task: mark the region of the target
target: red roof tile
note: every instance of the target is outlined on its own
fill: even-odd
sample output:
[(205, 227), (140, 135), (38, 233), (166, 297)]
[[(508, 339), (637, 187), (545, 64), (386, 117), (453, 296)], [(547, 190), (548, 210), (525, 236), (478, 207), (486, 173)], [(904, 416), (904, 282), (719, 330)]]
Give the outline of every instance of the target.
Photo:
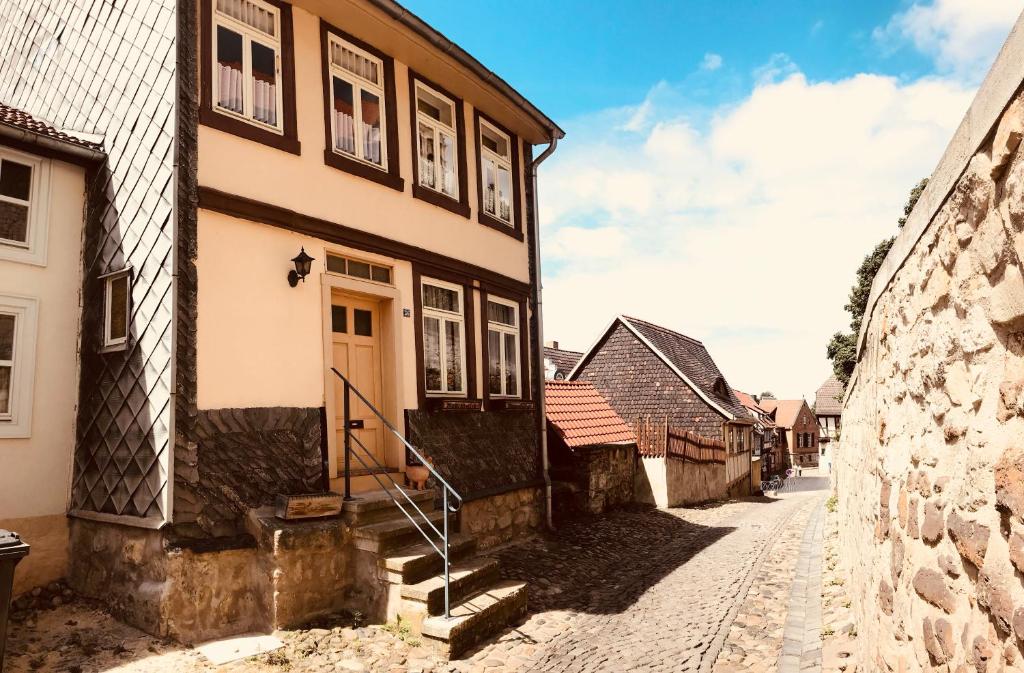
[(623, 442), (635, 442), (634, 432), (611, 407), (606, 400), (590, 382), (551, 380), (545, 382), (546, 420), (569, 447), (591, 446)]
[(0, 102), (0, 124), (19, 129), (65, 143), (94, 150), (103, 150), (100, 145), (71, 135), (37, 119), (25, 111), (12, 107)]

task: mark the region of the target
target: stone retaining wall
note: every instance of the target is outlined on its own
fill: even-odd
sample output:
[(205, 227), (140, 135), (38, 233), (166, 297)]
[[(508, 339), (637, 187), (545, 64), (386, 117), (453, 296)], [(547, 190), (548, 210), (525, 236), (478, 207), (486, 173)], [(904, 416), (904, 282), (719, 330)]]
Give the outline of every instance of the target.
[(693, 462), (674, 457), (652, 457), (644, 456), (639, 459), (636, 471), (634, 490), (634, 498), (636, 502), (661, 507), (675, 507), (695, 504), (724, 499), (728, 496), (725, 465), (717, 462)]
[[(834, 457), (841, 541), (862, 654), (867, 671), (1024, 671), (1021, 644), (1024, 639), (1024, 265), (1024, 157), (1019, 146), (1024, 127), (1024, 104), (1018, 94), (995, 102), (985, 99), (1006, 88), (1007, 72), (1016, 77), (1016, 90), (1024, 76), (1024, 39), (1016, 29), (941, 164), (936, 183), (958, 158), (962, 170), (943, 199), (932, 193), (911, 217), (928, 219), (904, 231), (875, 283), (857, 368), (845, 402), (842, 441)], [(996, 106), (1003, 111), (993, 127), (977, 128), (978, 112)]]
[(544, 518), (544, 488), (531, 487), (473, 500), (465, 503), (460, 510), (460, 520), (461, 532), (474, 536), (477, 540), (479, 549), (483, 550), (509, 542), (519, 537), (531, 534), (542, 527)]

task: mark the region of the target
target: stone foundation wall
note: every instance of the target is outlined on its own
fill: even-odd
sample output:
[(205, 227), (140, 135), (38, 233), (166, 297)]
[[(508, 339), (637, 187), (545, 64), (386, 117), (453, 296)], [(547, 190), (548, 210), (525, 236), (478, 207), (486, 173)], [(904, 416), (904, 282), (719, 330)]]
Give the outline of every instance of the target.
[(464, 504), (460, 511), (460, 532), (476, 537), (479, 549), (484, 550), (536, 532), (543, 526), (545, 505), (544, 488), (532, 487), (477, 499)]
[[(839, 507), (841, 541), (865, 669), (887, 671), (1022, 671), (1024, 632), (1024, 276), (1024, 157), (1019, 144), (1024, 128), (1024, 104), (1016, 94), (990, 133), (980, 128), (980, 150), (971, 149), (960, 160), (963, 169), (946, 198), (926, 214), (930, 219), (870, 311), (856, 373), (845, 402), (842, 439), (833, 456)], [(990, 77), (967, 119), (974, 124), (986, 91), (999, 84)], [(905, 231), (893, 252), (909, 239)], [(957, 149), (956, 138), (944, 161)]]

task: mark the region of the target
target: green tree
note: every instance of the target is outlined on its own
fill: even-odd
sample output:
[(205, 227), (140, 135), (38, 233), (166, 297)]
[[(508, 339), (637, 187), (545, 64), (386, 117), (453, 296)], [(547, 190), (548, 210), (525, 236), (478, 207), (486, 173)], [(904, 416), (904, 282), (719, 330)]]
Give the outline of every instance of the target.
[[(863, 260), (856, 273), (855, 283), (851, 288), (847, 304), (843, 307), (851, 316), (851, 332), (836, 332), (826, 346), (827, 357), (832, 361), (834, 373), (845, 387), (848, 383), (856, 364), (857, 355), (856, 348), (858, 338), (874, 278), (895, 241), (895, 237), (890, 237), (880, 242)], [(928, 182), (927, 177), (917, 183), (911, 191), (903, 210), (903, 216), (897, 220), (898, 228), (902, 229)]]

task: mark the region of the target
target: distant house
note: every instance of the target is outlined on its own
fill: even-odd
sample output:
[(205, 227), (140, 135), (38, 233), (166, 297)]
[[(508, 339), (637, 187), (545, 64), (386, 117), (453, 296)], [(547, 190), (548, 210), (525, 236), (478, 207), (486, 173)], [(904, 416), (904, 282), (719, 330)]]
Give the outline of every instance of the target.
[(778, 429), (779, 447), (785, 466), (817, 466), (819, 445), (818, 438), (818, 426), (814, 414), (804, 400), (777, 400), (765, 398), (758, 404), (770, 413)]
[(544, 349), (545, 378), (549, 380), (565, 380), (569, 374), (582, 357), (583, 353), (575, 351), (560, 349), (558, 341), (546, 341)]
[(762, 457), (763, 471), (769, 474), (781, 464), (781, 456), (778, 452), (778, 443), (776, 439), (777, 428), (770, 413), (765, 409), (750, 395), (733, 388), (733, 392), (742, 405), (746, 408), (755, 421), (752, 432), (752, 447), (754, 454)]
[(553, 513), (559, 519), (578, 513), (600, 513), (614, 507), (624, 505), (632, 500), (636, 452), (636, 440), (632, 428), (615, 412), (597, 389), (590, 382), (550, 380), (545, 383), (546, 414), (551, 474), (560, 488), (556, 489)]
[(634, 424), (644, 418), (664, 422), (679, 430), (693, 432), (706, 438), (721, 439), (729, 451), (741, 451), (750, 447), (754, 420), (735, 395), (703, 344), (688, 336), (636, 318), (617, 316), (571, 372), (570, 379), (590, 381), (626, 421)]
[(816, 392), (815, 405), (814, 410), (820, 430), (821, 442), (826, 443), (836, 439), (840, 430), (841, 423), (842, 401), (844, 390), (842, 383), (833, 375), (828, 378)]

